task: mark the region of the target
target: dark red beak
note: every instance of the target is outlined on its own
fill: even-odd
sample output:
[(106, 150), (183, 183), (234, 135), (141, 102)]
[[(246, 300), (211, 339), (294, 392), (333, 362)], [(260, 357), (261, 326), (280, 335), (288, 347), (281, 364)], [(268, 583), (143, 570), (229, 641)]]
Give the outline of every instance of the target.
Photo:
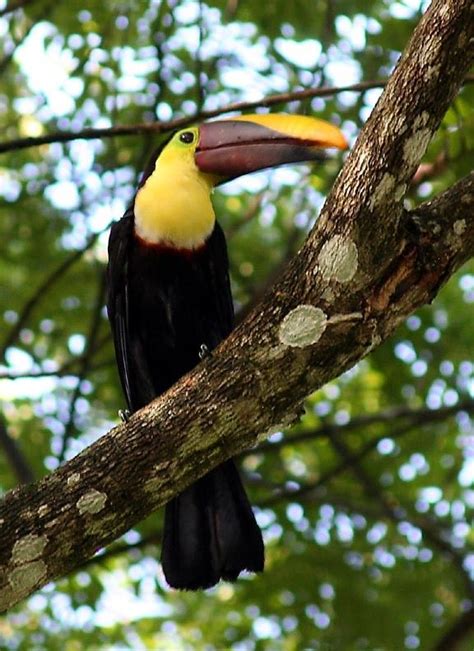
[(195, 154), (195, 162), (200, 171), (220, 177), (220, 183), (251, 172), (288, 163), (322, 160), (326, 157), (323, 149), (330, 147), (345, 149), (348, 144), (338, 128), (324, 121), (304, 116), (269, 114), (245, 116), (228, 120), (216, 121), (202, 124), (199, 129), (199, 140)]

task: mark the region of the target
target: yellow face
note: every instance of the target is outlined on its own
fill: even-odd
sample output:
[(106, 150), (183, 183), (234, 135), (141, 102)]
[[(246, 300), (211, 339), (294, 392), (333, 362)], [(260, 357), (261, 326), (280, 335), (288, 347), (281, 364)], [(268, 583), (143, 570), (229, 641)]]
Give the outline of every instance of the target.
[(210, 196), (217, 177), (200, 172), (196, 166), (194, 156), (199, 138), (199, 127), (190, 127), (177, 132), (165, 147), (157, 158), (154, 170), (136, 195), (134, 210), (135, 214), (135, 228), (138, 235), (147, 242), (168, 245), (176, 248), (195, 249), (203, 244), (214, 228), (215, 216)]
[(161, 152), (158, 160), (165, 160), (169, 162), (178, 160), (183, 164), (194, 166), (194, 154), (199, 141), (199, 128), (196, 126), (180, 130), (172, 137)]

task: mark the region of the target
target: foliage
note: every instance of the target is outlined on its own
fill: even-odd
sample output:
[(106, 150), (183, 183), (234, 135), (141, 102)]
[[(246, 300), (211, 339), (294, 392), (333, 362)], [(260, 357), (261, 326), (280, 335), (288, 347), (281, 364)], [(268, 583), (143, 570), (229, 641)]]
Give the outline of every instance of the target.
[[(45, 588), (0, 622), (2, 647), (17, 650), (134, 649), (374, 649), (431, 649), (468, 606), (468, 584), (474, 577), (473, 533), (470, 523), (474, 502), (472, 457), (474, 369), (471, 357), (472, 327), (466, 314), (474, 298), (474, 265), (469, 264), (449, 282), (431, 306), (410, 317), (393, 338), (355, 368), (308, 399), (304, 418), (291, 432), (273, 434), (270, 444), (245, 456), (242, 465), (267, 543), (267, 570), (261, 577), (222, 585), (204, 594), (181, 594), (167, 590), (158, 563), (161, 514), (155, 514), (74, 575)], [(390, 73), (426, 3), (413, 0), (260, 2), (173, 0), (86, 0), (80, 5), (34, 0), (0, 18), (4, 49), (0, 59), (0, 126), (4, 141), (67, 130), (166, 120), (273, 93), (383, 79)], [(123, 406), (103, 303), (103, 273), (109, 223), (123, 214), (146, 160), (160, 139), (136, 135), (14, 149), (0, 159), (0, 323), (0, 400), (9, 431), (37, 479), (80, 451), (117, 421), (117, 409)], [(215, 194), (216, 211), (228, 235), (236, 307), (253, 303), (301, 243), (333, 181), (341, 160), (320, 167), (279, 170), (236, 182)], [(453, 104), (431, 145), (406, 200), (411, 207), (439, 192), (470, 171), (474, 132), (472, 122), (473, 89), (467, 85)], [(315, 113), (340, 125), (354, 139), (381, 91), (376, 89), (288, 103), (281, 110)], [(0, 456), (0, 487), (4, 492), (19, 483), (8, 457)], [(459, 648), (470, 649), (474, 639), (472, 630)]]

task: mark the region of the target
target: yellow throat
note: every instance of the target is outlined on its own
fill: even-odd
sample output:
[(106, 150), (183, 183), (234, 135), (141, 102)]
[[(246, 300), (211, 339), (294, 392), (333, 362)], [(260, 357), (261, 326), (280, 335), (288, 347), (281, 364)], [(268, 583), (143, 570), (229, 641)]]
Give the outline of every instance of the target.
[[(211, 233), (215, 223), (215, 215), (211, 200), (211, 195), (215, 179), (211, 176), (200, 172), (194, 163), (194, 153), (196, 145), (191, 146), (181, 143), (177, 134), (165, 147), (157, 158), (154, 170), (137, 193), (134, 206), (136, 234), (148, 243), (162, 244), (181, 249), (195, 249), (200, 247)], [(199, 134), (197, 128), (188, 130), (195, 133), (195, 144)]]

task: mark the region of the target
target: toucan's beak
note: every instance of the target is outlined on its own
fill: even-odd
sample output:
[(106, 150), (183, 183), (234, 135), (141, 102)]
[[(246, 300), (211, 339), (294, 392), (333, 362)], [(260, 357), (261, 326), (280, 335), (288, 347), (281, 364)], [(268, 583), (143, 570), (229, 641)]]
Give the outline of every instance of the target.
[(199, 140), (195, 153), (195, 162), (200, 171), (219, 176), (222, 182), (255, 171), (288, 163), (318, 160), (326, 158), (322, 149), (333, 148), (346, 149), (348, 145), (341, 131), (336, 127), (325, 121), (305, 116), (278, 114), (265, 114), (263, 115), (247, 115), (227, 120), (221, 120), (202, 124), (199, 129)]

